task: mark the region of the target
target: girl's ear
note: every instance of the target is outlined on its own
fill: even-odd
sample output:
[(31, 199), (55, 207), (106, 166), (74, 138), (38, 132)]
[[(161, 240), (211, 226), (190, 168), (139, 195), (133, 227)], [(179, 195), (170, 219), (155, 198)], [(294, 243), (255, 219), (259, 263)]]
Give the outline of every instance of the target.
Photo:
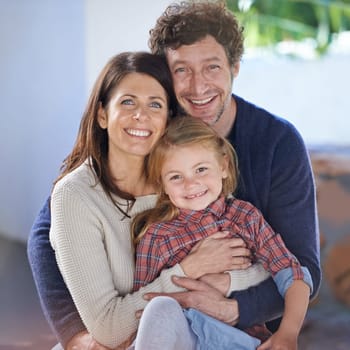
[(103, 129), (107, 129), (108, 121), (107, 115), (104, 108), (102, 106), (100, 102), (98, 110), (98, 120), (99, 126)]
[(229, 163), (228, 158), (226, 154), (224, 154), (222, 158), (222, 178), (225, 179), (228, 177), (228, 173)]

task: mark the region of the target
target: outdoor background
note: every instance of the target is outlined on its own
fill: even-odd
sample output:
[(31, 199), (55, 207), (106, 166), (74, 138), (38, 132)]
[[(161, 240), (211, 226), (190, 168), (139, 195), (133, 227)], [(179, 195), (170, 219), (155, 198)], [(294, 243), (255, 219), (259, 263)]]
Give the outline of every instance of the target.
[[(39, 343), (54, 341), (42, 316), (25, 255), (25, 244), (33, 221), (49, 193), (62, 161), (72, 147), (86, 100), (96, 76), (109, 58), (120, 51), (133, 50), (147, 50), (148, 31), (170, 1), (112, 0), (0, 0), (0, 131), (0, 165), (0, 349), (10, 349), (9, 343), (40, 350)], [(332, 321), (333, 332), (323, 331), (331, 342), (333, 350), (349, 348), (350, 343), (345, 326), (350, 324), (350, 278), (350, 249), (335, 255), (345, 256), (339, 266), (328, 258), (337, 244), (346, 248), (350, 233), (350, 100), (348, 90), (350, 74), (350, 1), (310, 0), (263, 0), (228, 1), (234, 10), (240, 10), (239, 16), (246, 29), (248, 47), (242, 61), (240, 73), (234, 83), (233, 92), (291, 121), (299, 129), (313, 157), (319, 190), (320, 225), (323, 237), (322, 256), (323, 265), (328, 264), (341, 278), (348, 276), (345, 284), (338, 283), (335, 291), (325, 277), (320, 296), (311, 310), (303, 349), (321, 349), (314, 339), (320, 339), (320, 325), (326, 320)]]

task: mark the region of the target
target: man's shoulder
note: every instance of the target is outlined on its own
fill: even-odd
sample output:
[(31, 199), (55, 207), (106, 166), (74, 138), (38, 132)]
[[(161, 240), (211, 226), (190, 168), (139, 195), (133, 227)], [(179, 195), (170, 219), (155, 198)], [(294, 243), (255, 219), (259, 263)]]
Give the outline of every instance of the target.
[(237, 104), (237, 117), (242, 118), (244, 122), (249, 123), (253, 122), (263, 126), (265, 123), (274, 124), (278, 126), (290, 126), (292, 125), (289, 121), (282, 117), (277, 115), (258, 105), (246, 100), (238, 95), (233, 95), (234, 98)]
[(261, 107), (236, 95), (233, 95), (237, 104), (236, 129), (243, 130), (246, 137), (256, 139), (267, 139), (277, 141), (281, 138), (286, 138), (290, 137), (295, 138), (300, 138), (299, 132), (291, 122), (284, 118), (272, 113)]

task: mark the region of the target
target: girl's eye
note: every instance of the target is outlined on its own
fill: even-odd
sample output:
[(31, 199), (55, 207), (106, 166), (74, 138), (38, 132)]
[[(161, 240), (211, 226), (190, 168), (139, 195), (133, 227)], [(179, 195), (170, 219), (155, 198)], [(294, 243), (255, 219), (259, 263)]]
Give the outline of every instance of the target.
[(176, 181), (181, 179), (181, 176), (179, 175), (174, 175), (170, 177), (169, 180), (172, 181)]
[(121, 101), (121, 104), (124, 105), (134, 105), (134, 101), (131, 99), (125, 99)]
[(161, 103), (153, 101), (150, 105), (152, 108), (162, 108), (162, 107)]
[(206, 167), (200, 167), (197, 169), (197, 173), (201, 173), (206, 171), (208, 168)]

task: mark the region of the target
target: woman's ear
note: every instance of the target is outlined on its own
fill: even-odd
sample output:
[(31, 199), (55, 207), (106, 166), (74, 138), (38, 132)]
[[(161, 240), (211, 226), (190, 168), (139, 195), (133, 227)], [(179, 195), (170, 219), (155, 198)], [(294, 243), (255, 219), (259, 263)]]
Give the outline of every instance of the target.
[(98, 120), (99, 126), (103, 129), (107, 129), (108, 122), (107, 113), (106, 113), (104, 108), (102, 106), (100, 102), (98, 109)]

